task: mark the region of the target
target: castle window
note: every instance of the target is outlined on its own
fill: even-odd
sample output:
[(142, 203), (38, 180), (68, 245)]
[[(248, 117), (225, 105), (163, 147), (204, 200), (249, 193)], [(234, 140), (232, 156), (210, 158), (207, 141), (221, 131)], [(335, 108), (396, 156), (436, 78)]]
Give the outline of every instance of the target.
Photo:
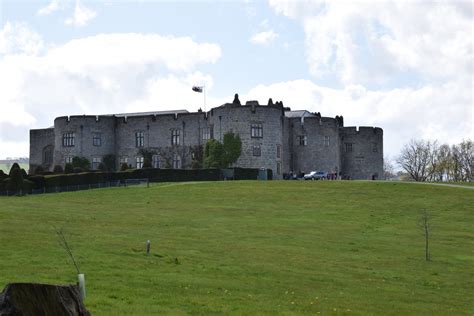
[(202, 128), (202, 140), (205, 141), (212, 139), (212, 132), (211, 127), (204, 127), (206, 128)]
[(253, 156), (261, 156), (261, 147), (259, 146), (253, 146)]
[(73, 159), (73, 157), (71, 156), (66, 156), (65, 159), (65, 163), (68, 164), (68, 163), (71, 164)]
[(277, 159), (280, 159), (281, 157), (281, 145), (277, 145), (277, 154), (276, 152)]
[(277, 167), (276, 171), (279, 176), (281, 173), (281, 162), (277, 162)]
[(174, 145), (179, 145), (180, 141), (180, 130), (178, 129), (175, 129), (171, 130), (171, 144)]
[(328, 136), (324, 136), (324, 146), (329, 147), (330, 143), (330, 137)]
[(353, 144), (351, 143), (345, 143), (345, 152), (347, 152), (348, 153), (353, 151)]
[(99, 133), (93, 133), (93, 146), (101, 146), (101, 134)]
[(121, 156), (119, 159), (119, 163), (120, 167), (124, 164), (126, 164), (128, 167), (128, 157), (126, 156)]
[(159, 155), (153, 155), (152, 158), (152, 164), (153, 168), (160, 168), (160, 159)]
[(257, 125), (257, 123), (255, 124), (251, 124), (251, 137), (254, 138), (262, 138), (263, 136), (263, 125), (259, 123)]
[(67, 132), (63, 134), (63, 146), (66, 147), (73, 147), (75, 144), (75, 133), (73, 132)]
[(53, 160), (53, 153), (52, 146), (46, 146), (43, 150), (43, 164), (48, 165), (52, 164)]
[(298, 137), (298, 144), (301, 146), (307, 146), (307, 136), (305, 135), (301, 135), (299, 136)]
[(143, 168), (144, 161), (144, 157), (142, 156), (137, 156), (136, 159), (136, 168), (139, 169)]
[(99, 157), (93, 157), (92, 160), (92, 168), (93, 170), (97, 170), (98, 169), (101, 162), (101, 158)]
[(175, 156), (174, 154), (173, 161), (173, 169), (180, 169), (181, 167), (181, 160), (180, 156), (176, 154)]
[(136, 147), (143, 147), (144, 145), (144, 132), (140, 131), (135, 133), (136, 143)]
[(378, 152), (378, 150), (377, 143), (373, 142), (372, 145), (372, 150), (374, 153)]

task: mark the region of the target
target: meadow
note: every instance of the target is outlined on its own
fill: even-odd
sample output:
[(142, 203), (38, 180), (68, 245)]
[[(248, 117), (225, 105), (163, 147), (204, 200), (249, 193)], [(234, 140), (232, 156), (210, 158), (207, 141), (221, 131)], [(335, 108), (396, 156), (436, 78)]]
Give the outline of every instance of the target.
[[(382, 182), (336, 181), (223, 181), (216, 182), (153, 184), (150, 188), (142, 187), (114, 188), (19, 197), (0, 197), (0, 288), (11, 282), (37, 282), (59, 284), (76, 282), (75, 268), (59, 244), (54, 228), (62, 228), (86, 278), (87, 290), (86, 307), (95, 315), (150, 315), (155, 314), (242, 315), (474, 315), (474, 189)], [(430, 214), (430, 243), (431, 261), (424, 261), (424, 234), (419, 222), (423, 211)], [(151, 240), (151, 255), (145, 253), (145, 240)]]

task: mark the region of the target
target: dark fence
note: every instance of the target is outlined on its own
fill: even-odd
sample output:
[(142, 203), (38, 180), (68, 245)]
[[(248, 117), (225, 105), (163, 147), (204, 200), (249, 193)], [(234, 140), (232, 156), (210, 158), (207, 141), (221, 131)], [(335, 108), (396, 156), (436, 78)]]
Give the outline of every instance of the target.
[[(259, 169), (240, 168), (233, 168), (232, 177), (225, 177), (229, 174), (220, 169), (162, 169), (146, 168), (144, 169), (133, 169), (117, 172), (89, 172), (66, 174), (40, 175), (35, 175), (27, 177), (24, 181), (21, 189), (8, 189), (8, 178), (0, 182), (0, 195), (11, 195), (34, 194), (65, 192), (98, 188), (126, 186), (135, 183), (125, 180), (138, 179), (147, 179), (148, 182), (169, 182), (192, 181), (208, 181), (231, 180), (254, 180), (258, 179), (259, 173)], [(272, 180), (272, 169), (266, 170), (268, 176), (268, 180)], [(141, 183), (138, 180), (136, 184)]]

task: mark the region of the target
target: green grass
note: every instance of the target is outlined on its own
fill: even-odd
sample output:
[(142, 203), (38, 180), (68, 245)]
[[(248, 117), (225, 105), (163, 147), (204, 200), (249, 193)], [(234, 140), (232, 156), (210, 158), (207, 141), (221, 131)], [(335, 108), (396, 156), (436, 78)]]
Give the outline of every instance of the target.
[[(63, 227), (86, 279), (88, 295), (85, 304), (93, 314), (105, 315), (190, 314), (289, 315), (314, 314), (363, 315), (472, 315), (474, 311), (474, 191), (468, 189), (395, 183), (324, 181), (277, 181), (269, 182), (218, 182), (162, 184), (149, 187), (101, 189), (78, 192), (20, 197), (0, 198), (0, 287), (10, 282), (74, 283), (76, 279), (75, 271), (64, 250), (60, 248), (52, 226)], [(431, 262), (424, 261), (424, 239), (422, 229), (418, 226), (421, 210), (426, 210), (432, 215)], [(144, 253), (146, 239), (152, 242), (152, 254), (148, 257)]]
[[(0, 170), (2, 170), (6, 173), (8, 174), (10, 170), (12, 164), (5, 164), (0, 163)], [(25, 163), (20, 163), (20, 168), (22, 168), (26, 170), (28, 173), (29, 165)]]

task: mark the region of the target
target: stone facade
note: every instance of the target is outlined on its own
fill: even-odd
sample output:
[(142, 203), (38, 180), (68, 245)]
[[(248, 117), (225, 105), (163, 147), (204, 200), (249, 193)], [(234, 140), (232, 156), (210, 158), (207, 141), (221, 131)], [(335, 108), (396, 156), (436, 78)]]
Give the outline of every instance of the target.
[(365, 127), (343, 127), (343, 117), (330, 118), (306, 111), (292, 111), (280, 102), (274, 103), (270, 99), (268, 105), (259, 105), (257, 101), (249, 101), (242, 106), (236, 97), (233, 103), (228, 103), (205, 112), (200, 111), (192, 113), (183, 110), (173, 111), (90, 116), (56, 117), (53, 128), (30, 130), (30, 173), (38, 166), (42, 166), (45, 170), (51, 170), (55, 164), (63, 166), (75, 156), (85, 157), (92, 163), (91, 168), (97, 168), (104, 155), (113, 154), (116, 158), (117, 164), (126, 163), (133, 167), (140, 167), (143, 162), (141, 150), (153, 152), (153, 166), (161, 168), (191, 168), (208, 139), (212, 138), (222, 141), (224, 133), (231, 131), (240, 135), (242, 142), (242, 154), (233, 166), (240, 167), (273, 169), (274, 179), (281, 179), (284, 174), (306, 172), (314, 170), (323, 171), (354, 179), (368, 179), (381, 177), (383, 173), (383, 132), (381, 128)]

